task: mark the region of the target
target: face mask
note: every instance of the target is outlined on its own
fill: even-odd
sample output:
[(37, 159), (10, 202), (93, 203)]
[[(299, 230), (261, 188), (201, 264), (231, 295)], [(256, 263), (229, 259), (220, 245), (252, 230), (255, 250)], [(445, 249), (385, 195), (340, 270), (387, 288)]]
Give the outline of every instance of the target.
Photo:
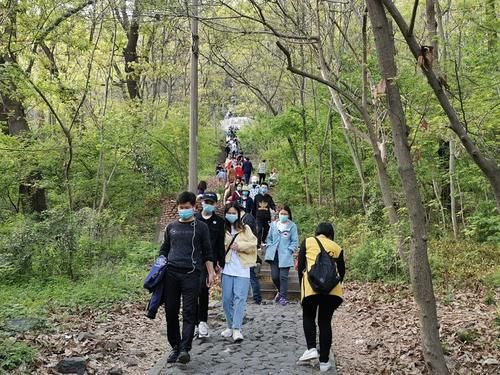
[(225, 216), (226, 220), (227, 220), (232, 224), (238, 220), (238, 215), (236, 214), (226, 214)]
[(248, 197), (249, 193), (248, 191), (243, 191), (242, 195), (244, 196), (242, 197), (246, 197), (244, 198)]
[(288, 220), (288, 216), (286, 215), (281, 215), (280, 213), (279, 217), (279, 221), (283, 223), (287, 222)]
[(260, 189), (262, 194), (266, 194), (268, 191), (267, 187), (264, 187)]
[(209, 214), (213, 213), (216, 209), (217, 208), (213, 205), (207, 203), (203, 203), (203, 211)]
[(191, 208), (189, 209), (179, 209), (178, 212), (179, 216), (181, 220), (186, 220), (190, 219), (193, 215), (193, 209)]
[(243, 189), (241, 187), (237, 187), (237, 191), (241, 191)]

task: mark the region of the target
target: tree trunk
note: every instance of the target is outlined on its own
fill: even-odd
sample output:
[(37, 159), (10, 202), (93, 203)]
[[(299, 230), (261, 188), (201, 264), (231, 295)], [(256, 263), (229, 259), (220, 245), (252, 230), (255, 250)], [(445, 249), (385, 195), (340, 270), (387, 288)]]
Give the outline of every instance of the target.
[(126, 83), (130, 99), (140, 98), (139, 83), (140, 78), (138, 74), (135, 66), (138, 62), (137, 49), (139, 34), (139, 23), (138, 0), (134, 1), (134, 9), (128, 30), (125, 30), (127, 34), (127, 44), (123, 51), (125, 63)]
[(425, 222), (425, 214), (408, 143), (406, 121), (401, 100), (399, 89), (396, 83), (397, 71), (394, 58), (395, 52), (394, 43), (387, 18), (381, 0), (367, 0), (367, 5), (375, 39), (378, 61), (382, 76), (386, 81), (387, 97), (398, 169), (404, 192), (411, 225), (412, 239), (410, 259), (410, 273), (413, 291), (418, 308), (423, 353), (426, 366), (431, 374), (448, 374), (439, 336), (437, 313), (430, 268), (427, 252), (427, 238)]
[(455, 159), (455, 144), (453, 138), (449, 143), (449, 175), (450, 197), (450, 210), (452, 226), (454, 238), (456, 240), (458, 236), (458, 230), (456, 208), (456, 201), (455, 184), (454, 179), (456, 166)]
[[(26, 117), (24, 106), (20, 97), (19, 99), (19, 91), (13, 77), (8, 73), (7, 64), (15, 63), (16, 57), (12, 52), (5, 52), (0, 58), (0, 76), (4, 81), (0, 88), (0, 97), (2, 104), (0, 107), (0, 119), (6, 122), (5, 130), (9, 135), (16, 136), (21, 136), (25, 132), (31, 132)], [(47, 209), (47, 204), (46, 193), (44, 189), (37, 186), (41, 178), (41, 173), (35, 171), (25, 178), (27, 179), (21, 182), (19, 186), (20, 200), (22, 204), (22, 208), (25, 213), (41, 212)], [(5, 28), (6, 38), (14, 42), (17, 38), (17, 0), (10, 3), (8, 22)]]
[(333, 131), (333, 118), (330, 112), (328, 121), (329, 125), (329, 161), (331, 180), (331, 187), (332, 203), (333, 213), (335, 216), (336, 210), (336, 192), (335, 169), (335, 165), (333, 149), (333, 139), (332, 135)]
[(487, 35), (488, 41), (488, 48), (490, 52), (495, 52), (496, 48), (497, 38), (497, 19), (495, 5), (495, 0), (486, 0), (485, 6), (487, 26), (488, 31)]
[(434, 60), (437, 64), (438, 56), (439, 58), (438, 51), (437, 28), (435, 0), (426, 0), (426, 10), (425, 8), (426, 17), (427, 41), (428, 45), (433, 47), (432, 55), (434, 56)]
[[(479, 167), (488, 180), (491, 186), (495, 196), (497, 209), (500, 213), (500, 169), (496, 160), (485, 157), (481, 151), (469, 135), (458, 116), (457, 113), (451, 104), (438, 78), (429, 64), (423, 64), (421, 70), (427, 78), (428, 83), (432, 88), (442, 108), (446, 114), (450, 122), (451, 129), (457, 134), (462, 144), (473, 160)], [(409, 34), (407, 25), (397, 8), (391, 0), (381, 0), (397, 24), (416, 60), (421, 52), (421, 48), (414, 36)]]

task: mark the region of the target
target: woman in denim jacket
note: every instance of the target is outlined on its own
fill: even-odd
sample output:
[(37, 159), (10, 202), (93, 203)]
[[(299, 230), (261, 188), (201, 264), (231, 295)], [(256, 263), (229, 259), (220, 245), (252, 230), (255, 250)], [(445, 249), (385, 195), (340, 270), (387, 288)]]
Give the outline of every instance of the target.
[(288, 206), (284, 206), (279, 212), (279, 219), (272, 223), (267, 240), (267, 245), (265, 259), (271, 266), (271, 274), (273, 282), (277, 289), (277, 293), (274, 300), (284, 307), (288, 302), (288, 276), (290, 268), (294, 266), (294, 254), (297, 250), (298, 244), (298, 233), (296, 224), (292, 220), (292, 212)]

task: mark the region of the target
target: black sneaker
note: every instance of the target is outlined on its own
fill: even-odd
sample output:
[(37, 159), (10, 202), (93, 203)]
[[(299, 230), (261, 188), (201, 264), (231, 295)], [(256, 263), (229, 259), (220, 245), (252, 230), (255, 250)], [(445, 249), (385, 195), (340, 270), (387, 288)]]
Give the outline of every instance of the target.
[(170, 353), (167, 359), (167, 363), (175, 363), (177, 360), (179, 356), (179, 349), (176, 347), (174, 347)]
[(177, 361), (180, 363), (185, 364), (189, 362), (190, 362), (190, 356), (189, 352), (185, 351), (181, 351), (178, 356)]

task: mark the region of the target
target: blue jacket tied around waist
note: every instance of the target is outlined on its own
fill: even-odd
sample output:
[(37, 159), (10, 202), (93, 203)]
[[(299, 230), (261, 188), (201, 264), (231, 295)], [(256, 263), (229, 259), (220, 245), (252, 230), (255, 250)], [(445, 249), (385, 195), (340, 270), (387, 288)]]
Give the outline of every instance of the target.
[(163, 280), (167, 267), (167, 261), (166, 256), (162, 255), (157, 258), (152, 266), (150, 271), (147, 276), (144, 282), (144, 287), (152, 294), (151, 298), (147, 307), (147, 317), (153, 319), (155, 318), (158, 309), (163, 302), (163, 291), (164, 285)]

